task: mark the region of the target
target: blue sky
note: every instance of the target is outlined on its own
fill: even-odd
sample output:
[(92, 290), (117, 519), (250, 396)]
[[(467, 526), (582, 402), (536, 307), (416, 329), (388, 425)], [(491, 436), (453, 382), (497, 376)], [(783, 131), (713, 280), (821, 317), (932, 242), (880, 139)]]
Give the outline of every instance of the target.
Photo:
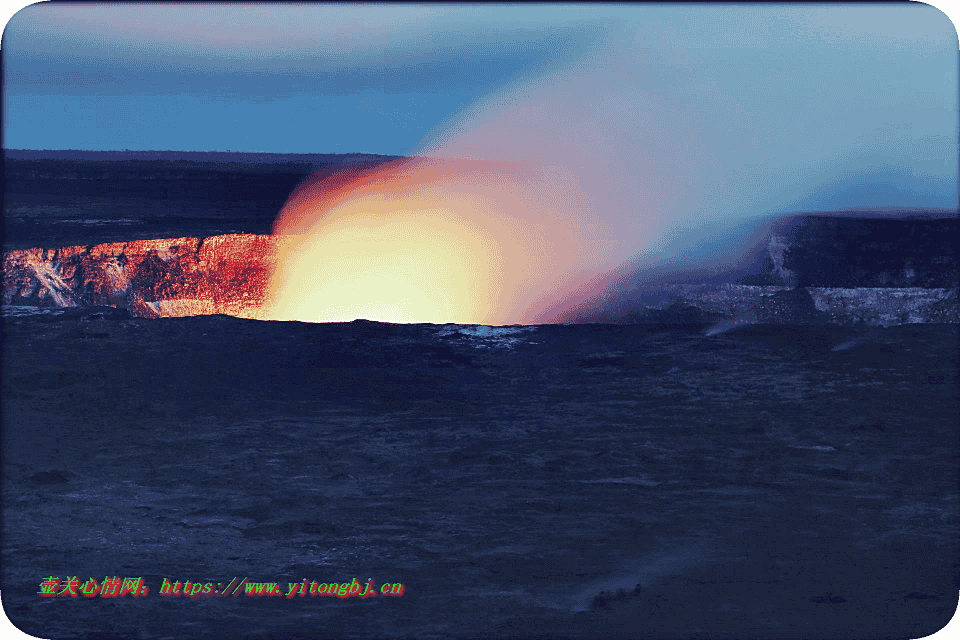
[[(739, 190), (743, 204), (767, 209), (897, 206), (957, 207), (958, 47), (956, 30), (945, 14), (928, 5), (382, 5), (103, 5), (35, 4), (14, 15), (4, 31), (4, 147), (33, 149), (255, 151), (263, 152), (412, 154), (463, 140), (464, 129), (481, 135), (491, 121), (510, 122), (522, 100), (555, 105), (583, 121), (582, 103), (595, 101), (582, 135), (624, 144), (615, 152), (598, 151), (609, 162), (628, 162), (638, 153), (648, 154), (664, 167), (698, 176), (721, 191)], [(521, 125), (485, 153), (510, 155), (539, 142), (536, 118), (521, 119)], [(782, 185), (772, 197), (748, 177), (760, 175)]]
[(4, 34), (7, 75), (6, 147), (19, 148), (230, 150), (298, 153), (355, 152), (405, 154), (440, 121), (517, 76), (556, 64), (590, 42), (589, 24), (605, 17), (576, 18), (581, 11), (566, 10), (560, 19), (542, 20), (540, 10), (459, 9), (452, 7), (255, 6), (58, 6), (32, 5), (13, 17)]

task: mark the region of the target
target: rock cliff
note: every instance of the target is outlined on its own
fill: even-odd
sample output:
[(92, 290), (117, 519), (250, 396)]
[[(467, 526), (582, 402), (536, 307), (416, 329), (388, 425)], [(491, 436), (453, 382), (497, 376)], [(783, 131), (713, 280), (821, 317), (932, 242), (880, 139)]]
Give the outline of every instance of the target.
[[(960, 273), (956, 259), (960, 234), (957, 217), (924, 218), (920, 217), (898, 219), (833, 215), (809, 215), (799, 217), (796, 225), (785, 233), (771, 236), (767, 249), (772, 273), (789, 286), (835, 288), (923, 288), (930, 289), (955, 287)], [(761, 284), (755, 281), (744, 284)]]
[(956, 288), (847, 288), (763, 286), (732, 284), (668, 284), (652, 288), (633, 291), (626, 295), (603, 300), (601, 312), (589, 308), (570, 314), (565, 320), (569, 322), (606, 322), (622, 324), (645, 323), (696, 325), (714, 325), (713, 331), (720, 331), (744, 324), (887, 326), (921, 323), (960, 323), (960, 308)]
[[(570, 312), (563, 320), (570, 322), (655, 323), (714, 325), (718, 330), (747, 323), (809, 325), (824, 324), (886, 326), (916, 323), (960, 323), (960, 305), (957, 298), (956, 269), (951, 237), (937, 234), (957, 225), (953, 220), (888, 227), (821, 217), (803, 222), (800, 232), (769, 238), (766, 264), (769, 272), (753, 278), (758, 284), (739, 283), (665, 284), (653, 288), (614, 292), (599, 304)], [(126, 309), (138, 317), (174, 317), (215, 314), (267, 320), (269, 279), (281, 249), (294, 237), (234, 233), (201, 239), (186, 237), (45, 249), (12, 250), (5, 253), (3, 305), (43, 307), (109, 306)], [(882, 233), (905, 231), (906, 239), (888, 238), (879, 257), (870, 255)], [(839, 257), (831, 257), (824, 247), (837, 249)], [(851, 277), (864, 284), (850, 287)]]
[(10, 251), (4, 254), (3, 304), (48, 307), (109, 306), (123, 308), (140, 317), (180, 316), (208, 314), (223, 314), (241, 317), (256, 318), (267, 299), (269, 279), (280, 249), (288, 238), (253, 234), (235, 234), (204, 238), (175, 238), (46, 249), (40, 248)]

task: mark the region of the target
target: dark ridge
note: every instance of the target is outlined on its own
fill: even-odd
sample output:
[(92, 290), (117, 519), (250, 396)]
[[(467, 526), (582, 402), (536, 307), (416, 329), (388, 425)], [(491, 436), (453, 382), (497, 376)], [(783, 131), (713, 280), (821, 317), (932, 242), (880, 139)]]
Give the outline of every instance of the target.
[(960, 209), (921, 207), (855, 207), (840, 211), (808, 211), (792, 213), (791, 216), (842, 218), (856, 218), (914, 220), (923, 220), (949, 218), (957, 218), (960, 214)]
[(311, 174), (328, 167), (345, 166), (368, 167), (395, 160), (395, 156), (364, 154), (289, 154), (153, 151), (4, 150), (4, 250), (82, 245), (173, 237), (205, 237), (238, 233), (271, 234), (273, 221), (293, 189)]
[(151, 161), (183, 161), (209, 163), (271, 164), (278, 163), (309, 164), (325, 164), (333, 162), (356, 161), (365, 161), (377, 163), (398, 159), (402, 157), (367, 153), (326, 154), (271, 153), (265, 152), (145, 150), (109, 150), (101, 151), (79, 150), (54, 150), (4, 149), (4, 159), (36, 160), (40, 159), (53, 160), (122, 161), (136, 160)]
[(797, 275), (797, 287), (881, 288), (898, 287), (955, 288), (958, 280), (957, 255), (960, 230), (957, 217), (912, 216), (908, 218), (824, 215), (806, 215), (787, 235), (787, 247), (782, 268)]

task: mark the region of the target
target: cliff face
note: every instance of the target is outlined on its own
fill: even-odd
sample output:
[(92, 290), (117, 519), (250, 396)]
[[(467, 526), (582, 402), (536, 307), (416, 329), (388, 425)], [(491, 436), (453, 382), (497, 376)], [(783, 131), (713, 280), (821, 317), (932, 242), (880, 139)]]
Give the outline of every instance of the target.
[(566, 321), (578, 323), (599, 322), (622, 324), (645, 323), (701, 325), (713, 325), (712, 331), (720, 331), (744, 324), (887, 326), (922, 323), (960, 324), (960, 306), (955, 288), (848, 288), (761, 286), (733, 284), (666, 284), (658, 287), (633, 291), (628, 297), (606, 299), (603, 310), (586, 309), (570, 314)]
[(261, 308), (267, 300), (269, 280), (280, 250), (289, 237), (241, 234), (205, 238), (174, 238), (58, 248), (11, 251), (4, 254), (4, 304), (55, 307), (91, 306), (98, 305), (125, 308), (139, 317), (181, 316), (216, 313), (251, 318), (260, 317)]
[(786, 236), (772, 238), (769, 251), (777, 270), (790, 286), (840, 288), (955, 288), (959, 272), (956, 259), (960, 230), (957, 218), (925, 219), (888, 219), (834, 216), (806, 216)]
[[(955, 254), (957, 220), (878, 221), (817, 216), (806, 219), (788, 234), (771, 236), (767, 247), (766, 272), (733, 284), (666, 284), (653, 289), (615, 292), (602, 304), (570, 312), (565, 322), (728, 324), (765, 323), (805, 325), (824, 324), (883, 326), (917, 323), (960, 323)], [(200, 239), (193, 237), (133, 241), (48, 249), (13, 250), (4, 254), (4, 304), (47, 307), (108, 306), (123, 308), (140, 317), (186, 316), (212, 313), (267, 320), (269, 278), (284, 246), (296, 237), (247, 234), (229, 234)]]

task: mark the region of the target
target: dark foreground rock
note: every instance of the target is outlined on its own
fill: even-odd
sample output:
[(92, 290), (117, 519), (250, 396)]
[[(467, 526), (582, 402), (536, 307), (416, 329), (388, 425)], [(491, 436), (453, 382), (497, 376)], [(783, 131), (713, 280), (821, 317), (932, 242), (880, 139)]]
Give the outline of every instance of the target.
[[(22, 629), (41, 638), (733, 638), (921, 638), (944, 626), (958, 608), (957, 326), (918, 324), (866, 330), (836, 326), (753, 325), (707, 335), (703, 324), (508, 327), (260, 322), (222, 316), (140, 319), (115, 310), (77, 310), (3, 319), (2, 596), (5, 613)], [(358, 582), (405, 586), (400, 597), (162, 597), (164, 580), (225, 587), (234, 579), (280, 586)], [(150, 591), (141, 597), (39, 597), (42, 581), (51, 578), (141, 578)]]

